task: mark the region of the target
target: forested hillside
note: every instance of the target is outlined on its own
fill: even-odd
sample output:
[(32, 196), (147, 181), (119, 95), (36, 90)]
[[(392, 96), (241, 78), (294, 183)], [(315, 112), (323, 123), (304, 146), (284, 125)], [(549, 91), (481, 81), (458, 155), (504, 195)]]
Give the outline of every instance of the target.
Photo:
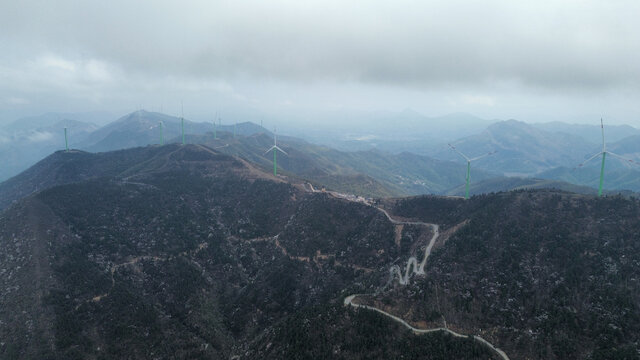
[(390, 292), (365, 300), (389, 309), (415, 323), (428, 321), (466, 332), (480, 334), (507, 352), (512, 359), (529, 358), (552, 359), (635, 359), (639, 357), (640, 311), (640, 202), (616, 196), (602, 198), (550, 191), (519, 191), (474, 197), (469, 201), (422, 197), (397, 201), (394, 211), (399, 215), (442, 224), (450, 228), (459, 223), (459, 229), (438, 246), (428, 263), (426, 277), (417, 277), (408, 287), (397, 287)]
[[(378, 358), (495, 359), (497, 352), (465, 335), (478, 335), (506, 352), (510, 359), (637, 359), (640, 328), (640, 201), (616, 196), (600, 198), (557, 191), (519, 191), (478, 196), (468, 199), (429, 196), (354, 202), (330, 193), (318, 192), (296, 179), (266, 173), (243, 160), (200, 145), (167, 145), (100, 154), (58, 153), (39, 164), (11, 185), (23, 193), (45, 188), (12, 204), (0, 214), (0, 325), (2, 358), (230, 358)], [(464, 336), (455, 338), (443, 332), (415, 335), (385, 315), (343, 306), (343, 300), (356, 293), (355, 304), (366, 304), (396, 315), (418, 329), (448, 328)], [(429, 238), (435, 242), (424, 273), (410, 275), (407, 285), (400, 285), (390, 269), (403, 268), (411, 255), (421, 262)]]
[[(355, 315), (365, 332), (348, 330), (370, 345), (371, 356), (382, 358), (384, 354), (416, 354), (401, 344), (420, 344), (425, 349), (436, 347), (447, 353), (484, 354), (464, 341), (440, 336), (422, 340), (379, 317), (367, 325), (368, 314), (356, 315), (341, 308), (343, 292), (371, 289), (386, 281), (387, 265), (400, 254), (394, 243), (392, 225), (379, 210), (360, 204), (303, 191), (299, 185), (291, 184), (255, 169), (241, 160), (196, 145), (146, 148), (147, 157), (124, 170), (112, 172), (102, 169), (99, 176), (51, 187), (17, 202), (0, 214), (0, 289), (0, 339), (0, 357), (9, 359), (160, 358), (228, 358), (237, 355), (258, 359), (263, 358), (259, 340), (271, 332), (293, 331), (285, 324), (299, 324), (316, 306), (334, 308), (334, 320), (345, 316), (340, 325), (348, 328), (349, 318)], [(336, 343), (335, 357), (359, 358), (354, 350), (361, 346)], [(291, 354), (294, 339), (283, 334), (273, 354)], [(84, 156), (64, 162), (70, 168), (82, 167)], [(394, 339), (397, 345), (388, 353), (382, 338)], [(333, 319), (321, 326), (333, 327)]]

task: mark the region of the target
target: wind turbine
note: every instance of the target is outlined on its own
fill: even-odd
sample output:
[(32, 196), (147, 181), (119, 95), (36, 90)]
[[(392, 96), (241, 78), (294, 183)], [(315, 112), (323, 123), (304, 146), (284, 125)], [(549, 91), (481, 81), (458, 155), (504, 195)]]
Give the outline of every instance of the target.
[(213, 120), (214, 134), (214, 140), (218, 139), (217, 138), (217, 134), (216, 119), (218, 116), (218, 114), (217, 111)]
[(181, 123), (182, 141), (182, 145), (186, 144), (185, 143), (184, 125), (183, 105), (181, 101), (181, 110), (182, 110), (181, 114), (182, 114), (181, 119)]
[(67, 127), (64, 127), (65, 143), (66, 152), (69, 152), (68, 142)]
[(159, 121), (160, 135), (161, 145), (164, 145), (163, 127), (163, 121)]
[(274, 176), (277, 176), (277, 167), (276, 156), (278, 150), (286, 155), (288, 155), (286, 152), (277, 146), (276, 131), (274, 128), (274, 145), (263, 154), (267, 154), (269, 151), (273, 150), (273, 167)]
[(495, 151), (473, 158), (468, 157), (457, 149), (452, 145), (448, 144), (449, 147), (463, 157), (467, 162), (466, 184), (465, 187), (465, 199), (469, 199), (469, 194), (470, 172), (470, 165), (472, 161), (475, 161), (491, 155), (497, 152)]
[(600, 155), (602, 155), (601, 169), (600, 173), (598, 193), (598, 196), (602, 196), (604, 173), (606, 155), (608, 154), (615, 157), (628, 162), (638, 164), (634, 160), (627, 159), (619, 155), (606, 150), (606, 145), (604, 136), (604, 132), (603, 121), (601, 117), (602, 146), (602, 151), (594, 155), (576, 167), (583, 167), (586, 163)]

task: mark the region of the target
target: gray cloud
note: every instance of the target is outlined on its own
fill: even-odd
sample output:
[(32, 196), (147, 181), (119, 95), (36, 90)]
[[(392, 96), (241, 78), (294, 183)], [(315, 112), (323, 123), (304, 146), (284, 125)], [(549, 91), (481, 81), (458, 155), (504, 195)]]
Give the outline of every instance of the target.
[[(514, 91), (525, 97), (548, 92), (580, 97), (589, 92), (640, 91), (640, 27), (635, 18), (640, 12), (640, 3), (633, 1), (570, 0), (566, 1), (343, 1), (335, 0), (313, 1), (124, 1), (25, 1), (0, 4), (0, 42), (4, 50), (0, 56), (0, 97), (32, 103), (34, 94), (87, 101), (97, 105), (108, 99), (127, 98), (158, 99), (158, 91), (169, 97), (182, 93), (206, 92), (241, 103), (255, 104), (251, 88), (259, 83), (292, 84), (292, 95), (312, 87), (336, 89), (349, 84), (365, 87), (389, 87), (403, 96), (416, 91), (426, 94), (439, 93), (438, 98), (457, 98), (454, 102), (496, 107), (503, 103), (498, 99), (512, 97)], [(270, 98), (268, 87), (254, 98)]]

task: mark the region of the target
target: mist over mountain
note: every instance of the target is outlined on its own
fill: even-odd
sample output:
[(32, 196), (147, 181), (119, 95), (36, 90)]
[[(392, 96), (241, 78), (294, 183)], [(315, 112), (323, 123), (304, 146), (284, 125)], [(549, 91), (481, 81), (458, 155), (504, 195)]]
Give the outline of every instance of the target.
[[(589, 142), (598, 144), (602, 142), (601, 133), (601, 129), (599, 125), (572, 124), (556, 121), (555, 122), (539, 123), (532, 124), (535, 127), (550, 132), (560, 132), (573, 135), (574, 136), (579, 136)], [(612, 125), (606, 124), (606, 137), (608, 142), (616, 142), (628, 137), (635, 135), (640, 135), (640, 129), (629, 125)]]
[(640, 135), (632, 135), (624, 138), (616, 142), (607, 144), (607, 149), (625, 158), (637, 161), (640, 161)]
[(65, 147), (64, 136), (64, 129), (67, 128), (67, 134), (72, 139), (84, 139), (91, 133), (98, 128), (96, 125), (71, 119), (62, 119), (54, 118), (55, 123), (49, 124), (45, 122), (41, 124), (25, 126), (19, 123), (20, 126), (11, 126), (7, 132), (0, 131), (0, 154), (3, 160), (3, 165), (0, 171), (0, 181), (4, 180), (19, 173), (53, 152)]
[[(77, 146), (94, 152), (114, 150), (161, 143), (161, 135), (160, 124), (162, 121), (164, 135), (168, 138), (172, 138), (181, 134), (181, 122), (180, 118), (158, 113), (151, 113), (140, 110), (125, 116), (99, 129), (93, 133)], [(186, 120), (184, 122), (185, 132), (192, 133), (202, 133), (209, 130), (207, 124), (197, 123)]]
[(411, 152), (423, 155), (430, 155), (436, 147), (464, 136), (470, 136), (481, 131), (492, 122), (469, 114), (461, 113), (455, 113), (434, 117), (428, 117), (412, 109), (406, 109), (399, 112), (378, 112), (374, 113), (356, 112), (349, 113), (337, 112), (331, 112), (324, 115), (330, 120), (324, 127), (320, 121), (310, 129), (300, 129), (294, 134), (312, 142), (336, 148), (345, 151), (352, 151), (376, 149), (394, 153)]
[[(478, 160), (474, 165), (479, 168), (490, 169), (507, 174), (531, 175), (550, 168), (563, 165), (568, 166), (580, 163), (586, 154), (592, 153), (597, 149), (596, 145), (586, 142), (581, 138), (567, 134), (546, 132), (526, 123), (512, 120), (494, 123), (481, 133), (453, 141), (452, 145), (471, 158), (491, 152), (496, 151), (491, 157)], [(436, 155), (436, 157), (446, 159), (460, 159), (460, 156), (450, 149), (443, 147)]]
[[(430, 193), (441, 194), (455, 192), (454, 188), (465, 181), (465, 165), (463, 159), (442, 142), (448, 136), (454, 136), (461, 123), (468, 124), (465, 128), (471, 135), (449, 141), (470, 157), (496, 151), (492, 156), (472, 163), (472, 181), (482, 181), (491, 177), (525, 175), (589, 186), (594, 186), (593, 176), (563, 174), (554, 169), (561, 167), (572, 168), (597, 151), (598, 145), (566, 133), (541, 130), (538, 126), (512, 120), (494, 123), (486, 127), (487, 121), (465, 114), (453, 114), (437, 118), (428, 118), (412, 110), (406, 110), (400, 113), (360, 114), (362, 120), (353, 120), (352, 135), (347, 131), (337, 132), (326, 127), (317, 132), (308, 130), (300, 138), (281, 136), (281, 141), (292, 153), (291, 157), (280, 156), (280, 166), (284, 172), (289, 172), (337, 190), (369, 196), (394, 196)], [(9, 163), (1, 172), (6, 178), (14, 175), (58, 148), (64, 148), (64, 138), (60, 128), (69, 127), (69, 146), (92, 152), (107, 151), (167, 142), (182, 142), (181, 118), (142, 110), (126, 115), (102, 127), (71, 121), (55, 123), (20, 133), (21, 138), (6, 139), (3, 149)], [(185, 141), (189, 143), (207, 143), (213, 146), (231, 146), (221, 151), (241, 156), (266, 168), (270, 166), (271, 158), (263, 153), (271, 144), (272, 132), (250, 121), (223, 125), (210, 122), (196, 122), (184, 119)], [(633, 190), (640, 188), (640, 181), (634, 181), (634, 166), (623, 168), (620, 162), (612, 159), (607, 168), (618, 172), (607, 185), (610, 189)], [(618, 142), (609, 142), (609, 148), (627, 158), (636, 159), (640, 152), (634, 137), (630, 136)], [(367, 119), (374, 125), (376, 119), (394, 119), (398, 121), (383, 121), (370, 128), (382, 136), (365, 132)], [(336, 148), (302, 140), (316, 137), (320, 143), (334, 143)], [(37, 121), (43, 122), (56, 120), (46, 114)], [(482, 186), (488, 191), (506, 190), (496, 182), (497, 188), (493, 189)], [(223, 141), (213, 141), (215, 131)], [(561, 131), (561, 124), (555, 123)], [(593, 161), (588, 167), (595, 167)], [(597, 130), (594, 126), (586, 129)]]
[[(97, 130), (79, 144), (79, 148), (94, 152), (115, 150), (160, 143), (163, 138), (170, 141), (177, 138), (181, 142), (182, 126), (181, 118), (158, 113), (141, 110), (125, 116)], [(230, 125), (215, 125), (215, 128), (221, 131), (234, 132), (238, 135), (251, 135), (255, 133), (267, 131), (252, 123), (243, 122), (238, 124)], [(196, 122), (184, 119), (184, 134), (202, 134), (213, 131), (214, 123)], [(162, 129), (160, 129), (160, 123), (164, 124)]]
[(1, 130), (9, 134), (16, 133), (33, 131), (39, 128), (47, 128), (63, 120), (73, 120), (85, 123), (97, 124), (95, 126), (101, 126), (113, 121), (114, 115), (108, 112), (100, 111), (102, 112), (59, 113), (51, 112), (34, 116), (22, 117), (14, 120), (5, 125), (0, 127)]

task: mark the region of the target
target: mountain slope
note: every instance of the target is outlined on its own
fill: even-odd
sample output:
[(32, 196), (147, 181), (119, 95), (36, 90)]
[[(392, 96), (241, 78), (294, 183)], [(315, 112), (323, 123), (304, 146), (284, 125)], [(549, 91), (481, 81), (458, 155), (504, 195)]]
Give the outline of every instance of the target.
[[(617, 189), (621, 189), (630, 190), (636, 192), (640, 192), (640, 167), (636, 166), (627, 166), (616, 159), (612, 157), (607, 157), (603, 183), (603, 189), (613, 192)], [(587, 186), (597, 189), (599, 185), (600, 173), (600, 166), (601, 162), (598, 159), (593, 161), (587, 166), (581, 168), (573, 169), (562, 167), (549, 170), (536, 175), (538, 178), (557, 180), (569, 182), (575, 184)]]
[[(262, 351), (258, 341), (264, 332), (298, 312), (325, 304), (341, 304), (340, 293), (347, 288), (361, 291), (384, 280), (386, 265), (401, 253), (394, 243), (393, 226), (382, 213), (371, 207), (319, 194), (307, 193), (240, 160), (199, 145), (175, 145), (122, 151), (147, 154), (125, 170), (95, 171), (105, 176), (53, 187), (19, 201), (0, 214), (0, 288), (7, 290), (0, 293), (0, 338), (4, 339), (0, 351), (1, 358), (198, 358), (207, 359), (230, 358), (236, 355), (258, 359)], [(472, 346), (455, 350), (463, 340), (435, 337), (429, 340), (430, 345), (456, 352), (484, 353)], [(413, 341), (410, 334), (384, 321), (378, 328), (399, 341)], [(339, 358), (353, 358), (350, 352), (337, 349), (334, 354)], [(289, 346), (282, 344), (277, 353)], [(82, 167), (70, 161), (70, 167)]]
[(10, 179), (0, 183), (0, 210), (6, 207), (12, 202), (18, 200), (34, 192), (39, 191), (55, 186), (108, 176), (115, 176), (125, 173), (130, 167), (139, 165), (143, 160), (148, 160), (151, 154), (175, 151), (177, 145), (169, 145), (165, 147), (134, 148), (129, 150), (94, 154), (76, 150), (56, 152), (45, 158), (27, 170)]
[(89, 112), (85, 113), (46, 113), (39, 115), (20, 118), (2, 127), (1, 130), (9, 134), (22, 133), (32, 131), (38, 129), (51, 127), (55, 124), (61, 121), (75, 121), (85, 123), (96, 124), (101, 125), (113, 119), (113, 115), (107, 112)]
[[(599, 198), (553, 191), (520, 191), (472, 197), (469, 201), (434, 196), (380, 201), (395, 221), (374, 206), (335, 198), (326, 193), (307, 192), (302, 184), (288, 183), (239, 159), (201, 145), (169, 145), (102, 154), (70, 153), (81, 157), (65, 160), (69, 168), (93, 169), (82, 156), (138, 158), (126, 166), (88, 172), (97, 175), (41, 191), (18, 201), (0, 214), (0, 333), (2, 358), (165, 358), (300, 358), (329, 357), (343, 359), (382, 358), (496, 358), (485, 346), (469, 338), (455, 338), (440, 332), (416, 336), (379, 314), (343, 307), (345, 295), (360, 294), (358, 301), (387, 311), (420, 328), (446, 327), (462, 334), (478, 334), (507, 352), (510, 359), (637, 359), (640, 328), (640, 244), (636, 239), (640, 229), (640, 201), (618, 197)], [(389, 268), (404, 266), (409, 257), (425, 251), (425, 239), (438, 239), (423, 274), (414, 274), (406, 286), (399, 285)], [(440, 224), (439, 231), (418, 221)], [(114, 162), (102, 160), (106, 169)]]
[(640, 245), (636, 238), (640, 228), (640, 201), (616, 196), (602, 198), (551, 191), (519, 191), (474, 197), (470, 200), (421, 197), (400, 200), (391, 206), (398, 216), (442, 224), (443, 237), (428, 260), (425, 277), (416, 276), (408, 286), (395, 285), (386, 292), (358, 298), (363, 302), (386, 310), (413, 324), (429, 323), (467, 333), (479, 334), (506, 352), (511, 359), (638, 359), (640, 326)]
[[(476, 195), (485, 194), (493, 192), (501, 192), (525, 189), (552, 189), (581, 194), (593, 195), (597, 194), (597, 188), (557, 180), (549, 179), (531, 178), (509, 177), (500, 177), (471, 183), (469, 191), (471, 195)], [(447, 191), (447, 195), (459, 196), (463, 196), (465, 192), (465, 185), (460, 185)], [(626, 190), (612, 190), (603, 192), (606, 194), (616, 194), (633, 195), (632, 191)]]
[(631, 135), (633, 136), (628, 136), (616, 142), (609, 143), (607, 146), (608, 150), (609, 150), (628, 159), (639, 161), (640, 159), (640, 135)]
[[(465, 171), (464, 166), (453, 162), (441, 161), (427, 157), (409, 153), (393, 154), (377, 151), (344, 152), (310, 143), (291, 137), (281, 137), (278, 144), (289, 155), (278, 154), (278, 166), (282, 171), (340, 191), (367, 196), (385, 196), (430, 193), (440, 193), (449, 188), (451, 184), (464, 181)], [(211, 147), (220, 147), (219, 151), (242, 157), (267, 169), (272, 167), (272, 153), (265, 154), (265, 150), (273, 146), (273, 138), (265, 134), (261, 134), (233, 139), (226, 137), (216, 140), (210, 135), (190, 138), (189, 141), (207, 144)], [(486, 179), (492, 177), (491, 173), (479, 170), (473, 174), (479, 179)]]
[(397, 359), (417, 359), (438, 360), (461, 359), (493, 359), (491, 352), (485, 347), (470, 339), (458, 339), (440, 332), (419, 336), (409, 335), (409, 330), (375, 312), (369, 311), (354, 311), (342, 306), (323, 306), (312, 308), (296, 314), (277, 326), (250, 348), (243, 358), (278, 359)]

